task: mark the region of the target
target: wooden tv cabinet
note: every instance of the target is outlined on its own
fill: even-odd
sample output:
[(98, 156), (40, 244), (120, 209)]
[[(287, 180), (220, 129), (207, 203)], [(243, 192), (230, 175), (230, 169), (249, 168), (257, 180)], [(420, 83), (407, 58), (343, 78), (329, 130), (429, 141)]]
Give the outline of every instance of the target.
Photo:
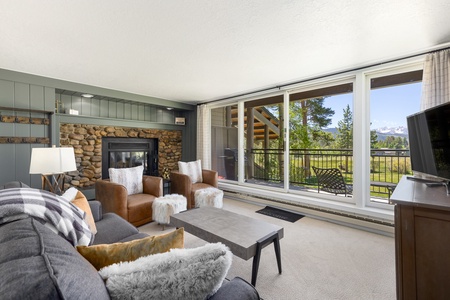
[(433, 187), (427, 187), (425, 183), (413, 181), (404, 176), (393, 193), (391, 199), (395, 206), (395, 230), (397, 299), (450, 299), (450, 198), (447, 194), (445, 186)]

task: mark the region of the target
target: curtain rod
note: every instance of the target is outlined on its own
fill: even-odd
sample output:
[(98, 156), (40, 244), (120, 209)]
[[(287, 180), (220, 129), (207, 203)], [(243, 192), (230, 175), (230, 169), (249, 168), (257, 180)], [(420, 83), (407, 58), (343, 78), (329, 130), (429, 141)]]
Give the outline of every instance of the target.
[(416, 54), (409, 55), (404, 57), (393, 59), (381, 62), (355, 68), (336, 72), (324, 75), (317, 76), (312, 78), (296, 81), (272, 87), (265, 88), (250, 92), (239, 94), (234, 96), (226, 97), (210, 101), (197, 104), (197, 106), (204, 104), (208, 104), (240, 97), (249, 95), (253, 95), (259, 93), (276, 89), (280, 90), (281, 88), (310, 81), (321, 79), (328, 77), (339, 75), (368, 68), (385, 64), (399, 61), (416, 57), (441, 51), (450, 49), (450, 46), (446, 46), (439, 49), (428, 51), (421, 52)]

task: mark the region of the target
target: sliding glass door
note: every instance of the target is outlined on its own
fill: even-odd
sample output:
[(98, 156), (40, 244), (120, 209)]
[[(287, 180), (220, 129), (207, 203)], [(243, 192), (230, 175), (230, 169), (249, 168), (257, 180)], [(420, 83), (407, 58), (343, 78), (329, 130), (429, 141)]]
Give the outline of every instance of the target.
[(245, 103), (244, 132), (245, 166), (245, 182), (277, 188), (284, 188), (284, 154), (285, 146), (283, 132), (284, 108), (283, 99), (283, 95), (276, 96), (250, 101)]
[(238, 181), (238, 131), (237, 116), (238, 112), (237, 105), (229, 106), (211, 109), (211, 163), (212, 169), (217, 170), (220, 179)]

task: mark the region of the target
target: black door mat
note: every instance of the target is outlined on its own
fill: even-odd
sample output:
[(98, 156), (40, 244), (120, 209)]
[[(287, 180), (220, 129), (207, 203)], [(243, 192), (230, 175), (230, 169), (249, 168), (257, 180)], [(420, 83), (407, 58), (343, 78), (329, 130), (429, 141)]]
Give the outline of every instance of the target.
[(258, 213), (266, 215), (280, 219), (294, 223), (303, 217), (305, 216), (303, 215), (294, 213), (268, 206), (266, 206), (266, 207), (260, 210), (256, 211), (256, 213)]

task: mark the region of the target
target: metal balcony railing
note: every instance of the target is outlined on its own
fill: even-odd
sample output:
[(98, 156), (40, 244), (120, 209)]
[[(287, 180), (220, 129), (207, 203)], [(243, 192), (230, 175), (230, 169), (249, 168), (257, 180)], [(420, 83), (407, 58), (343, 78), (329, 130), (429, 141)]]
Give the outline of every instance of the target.
[[(317, 186), (317, 181), (311, 167), (314, 166), (320, 168), (339, 168), (348, 184), (353, 182), (353, 150), (349, 149), (290, 149), (289, 153), (289, 180), (290, 186), (299, 186), (312, 188)], [(371, 149), (370, 170), (371, 189), (372, 195), (388, 198), (392, 191), (392, 186), (399, 182), (402, 176), (406, 174), (412, 174), (409, 151), (404, 149)], [(251, 179), (270, 182), (281, 182), (284, 180), (283, 175), (283, 153), (282, 149), (254, 149), (250, 151), (246, 151), (246, 175), (247, 179)]]

